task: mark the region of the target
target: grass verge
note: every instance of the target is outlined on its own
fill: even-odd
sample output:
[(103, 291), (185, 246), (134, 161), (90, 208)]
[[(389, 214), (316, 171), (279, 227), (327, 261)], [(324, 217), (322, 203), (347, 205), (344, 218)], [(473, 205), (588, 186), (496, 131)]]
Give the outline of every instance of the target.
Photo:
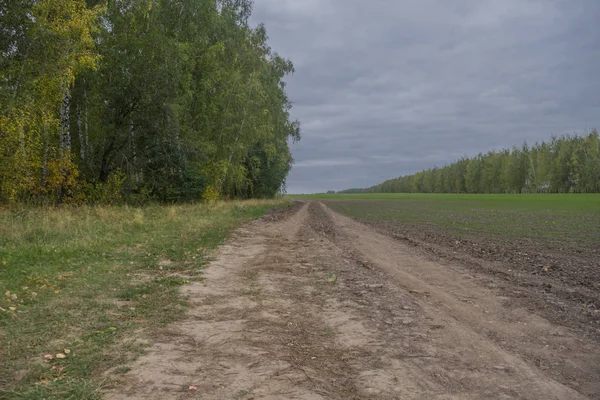
[(143, 352), (153, 331), (179, 318), (187, 306), (179, 294), (178, 287), (187, 282), (201, 279), (201, 270), (210, 250), (218, 246), (232, 229), (244, 222), (261, 216), (271, 208), (286, 206), (284, 201), (247, 201), (189, 205), (133, 207), (94, 207), (43, 209), (25, 209), (0, 211), (0, 373), (0, 399), (96, 399), (107, 374), (127, 372), (124, 365)]

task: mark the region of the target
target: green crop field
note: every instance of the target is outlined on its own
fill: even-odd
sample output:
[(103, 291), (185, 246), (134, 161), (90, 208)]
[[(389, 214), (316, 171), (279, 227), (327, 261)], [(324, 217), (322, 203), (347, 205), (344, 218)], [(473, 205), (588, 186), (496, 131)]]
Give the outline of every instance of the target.
[(300, 200), (320, 200), (325, 202), (336, 211), (364, 220), (394, 223), (400, 226), (424, 229), (441, 229), (445, 232), (464, 237), (476, 237), (484, 235), (490, 238), (532, 239), (546, 244), (576, 243), (584, 245), (600, 247), (600, 194), (538, 194), (524, 195), (442, 194), (385, 194), (298, 195), (289, 195), (290, 198)]
[[(528, 290), (537, 290), (541, 299), (549, 289), (565, 300), (576, 302), (582, 313), (595, 319), (600, 290), (600, 195), (596, 194), (468, 195), (438, 194), (344, 194), (334, 195), (289, 196), (294, 199), (319, 200), (332, 209), (376, 228), (381, 232), (403, 241), (437, 259), (441, 257), (449, 261), (458, 260), (478, 271), (502, 276), (505, 280)], [(570, 319), (577, 319), (555, 310), (552, 318), (559, 314), (562, 323), (571, 324)], [(536, 306), (543, 309), (544, 305), (540, 303)]]

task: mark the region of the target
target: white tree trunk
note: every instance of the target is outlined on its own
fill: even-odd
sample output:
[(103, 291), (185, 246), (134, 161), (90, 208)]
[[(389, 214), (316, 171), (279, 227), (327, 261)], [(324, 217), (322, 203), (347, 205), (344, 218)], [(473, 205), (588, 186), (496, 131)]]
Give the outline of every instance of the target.
[(22, 127), (19, 132), (19, 145), (21, 153), (21, 157), (22, 156), (24, 160), (26, 156), (25, 136), (25, 127)]
[(244, 108), (243, 115), (241, 124), (240, 128), (236, 137), (234, 143), (231, 147), (226, 168), (225, 173), (221, 181), (219, 191), (221, 192), (223, 188), (223, 185), (226, 179), (229, 174), (229, 171), (235, 150), (236, 150), (238, 141), (243, 131), (246, 119), (246, 112), (247, 110), (245, 106)]
[(84, 121), (85, 143), (85, 147), (88, 151), (88, 153), (90, 149), (89, 144), (89, 135), (88, 114), (88, 107), (87, 94), (87, 90), (85, 86), (85, 79), (84, 82)]
[(60, 149), (65, 152), (70, 152), (71, 148), (70, 116), (71, 96), (70, 89), (67, 88), (64, 95), (63, 102), (60, 108)]
[(43, 164), (41, 180), (41, 186), (43, 187), (47, 186), (46, 185), (48, 166), (48, 162), (49, 142), (47, 130), (47, 126), (44, 122), (43, 131), (44, 148), (43, 155)]
[(137, 156), (135, 142), (135, 129), (133, 120), (130, 120), (129, 130), (130, 142), (131, 149), (132, 153), (132, 170), (133, 176), (137, 176)]
[(80, 146), (80, 155), (82, 160), (85, 160), (85, 145), (83, 136), (82, 123), (82, 113), (81, 108), (79, 102), (77, 105), (77, 124), (78, 134)]

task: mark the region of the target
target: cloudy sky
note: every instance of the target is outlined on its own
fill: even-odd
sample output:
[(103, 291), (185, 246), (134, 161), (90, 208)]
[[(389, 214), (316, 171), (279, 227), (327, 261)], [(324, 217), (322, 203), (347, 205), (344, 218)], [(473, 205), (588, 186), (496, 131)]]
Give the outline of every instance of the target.
[(273, 50), (295, 62), (296, 73), (288, 79), (288, 93), (294, 104), (292, 115), (302, 122), (302, 141), (292, 146), (296, 163), (288, 179), (288, 193), (306, 193), (369, 186), (390, 178), (445, 164), (463, 156), (547, 139), (554, 134), (584, 132), (600, 125), (600, 3), (596, 0), (255, 0), (253, 22), (265, 22)]

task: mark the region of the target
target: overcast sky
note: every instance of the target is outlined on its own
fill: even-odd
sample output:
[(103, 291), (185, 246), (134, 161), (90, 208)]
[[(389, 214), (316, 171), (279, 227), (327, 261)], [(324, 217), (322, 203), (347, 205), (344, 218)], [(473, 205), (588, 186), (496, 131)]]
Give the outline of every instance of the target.
[(288, 79), (288, 95), (294, 104), (292, 115), (302, 123), (302, 140), (291, 147), (296, 163), (288, 179), (288, 193), (308, 193), (357, 187), (367, 187), (387, 179), (448, 163), (463, 156), (547, 139), (554, 134), (581, 132), (600, 126), (600, 0), (255, 0), (252, 21), (265, 23), (273, 50), (293, 61), (297, 72)]

